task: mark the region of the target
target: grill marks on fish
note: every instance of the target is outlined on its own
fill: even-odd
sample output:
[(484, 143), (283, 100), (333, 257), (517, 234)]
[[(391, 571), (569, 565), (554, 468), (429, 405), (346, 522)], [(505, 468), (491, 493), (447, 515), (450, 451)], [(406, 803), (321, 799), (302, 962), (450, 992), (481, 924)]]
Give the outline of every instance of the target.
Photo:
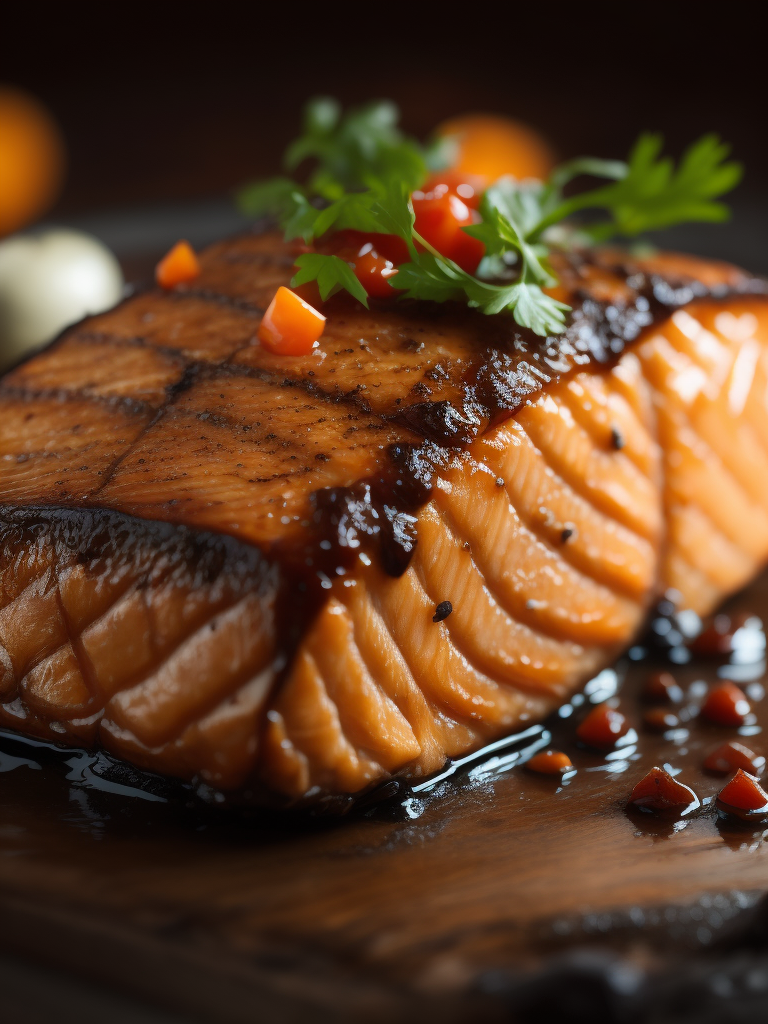
[[(50, 739), (104, 747), (138, 765), (229, 789), (259, 785), (291, 800), (322, 791), (353, 792), (396, 771), (417, 775), (546, 713), (632, 639), (654, 594), (676, 586), (689, 606), (704, 612), (750, 577), (768, 553), (767, 312), (756, 282), (731, 268), (671, 258), (625, 266), (617, 257), (594, 255), (563, 265), (561, 276), (578, 307), (564, 339), (540, 341), (498, 319), (447, 306), (385, 305), (368, 312), (336, 299), (320, 351), (290, 360), (265, 352), (253, 340), (260, 311), (291, 273), (292, 252), (271, 236), (225, 242), (203, 255), (203, 275), (192, 292), (139, 294), (108, 314), (87, 320), (0, 382), (4, 428), (0, 440), (0, 723)], [(388, 576), (370, 542), (390, 518), (419, 542)], [(670, 306), (704, 292), (717, 295), (660, 320)], [(435, 607), (449, 599), (451, 615), (435, 623)]]
[[(509, 318), (490, 318), (451, 304), (384, 303), (370, 312), (341, 298), (335, 299), (321, 349), (305, 357), (286, 358), (265, 351), (254, 339), (259, 315), (279, 284), (287, 283), (295, 251), (271, 235), (245, 237), (213, 247), (202, 256), (202, 275), (192, 291), (142, 293), (70, 330), (60, 341), (4, 378), (0, 392), (7, 429), (0, 441), (5, 496), (29, 502), (81, 503), (232, 534), (265, 547), (294, 545), (297, 523), (312, 519), (312, 495), (326, 488), (350, 488), (366, 478), (378, 480), (379, 503), (397, 506), (409, 472), (388, 456), (393, 445), (423, 449), (424, 438), (447, 449), (464, 446), (564, 374), (613, 357), (634, 335), (618, 312), (632, 310), (648, 325), (665, 310), (653, 288), (674, 304), (680, 291), (753, 291), (757, 282), (733, 268), (669, 259), (660, 267), (608, 256), (566, 259), (559, 271), (579, 313), (562, 339), (540, 339), (515, 327)], [(35, 422), (44, 430), (54, 420), (46, 438), (36, 436)]]

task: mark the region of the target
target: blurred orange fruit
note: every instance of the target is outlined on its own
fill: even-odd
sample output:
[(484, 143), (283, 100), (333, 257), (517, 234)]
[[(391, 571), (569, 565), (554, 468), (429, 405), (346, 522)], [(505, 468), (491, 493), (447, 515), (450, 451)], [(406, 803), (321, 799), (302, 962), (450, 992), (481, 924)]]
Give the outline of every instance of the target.
[(64, 168), (64, 145), (58, 127), (44, 106), (27, 93), (13, 87), (0, 87), (0, 237), (15, 231), (39, 217), (53, 204), (60, 190)]
[(546, 179), (554, 166), (555, 160), (553, 151), (539, 134), (524, 124), (502, 116), (477, 114), (455, 118), (445, 122), (438, 127), (436, 135), (454, 140), (458, 149), (458, 156), (452, 169), (464, 174), (479, 176), (489, 184), (504, 175), (511, 175), (519, 179), (531, 178)]

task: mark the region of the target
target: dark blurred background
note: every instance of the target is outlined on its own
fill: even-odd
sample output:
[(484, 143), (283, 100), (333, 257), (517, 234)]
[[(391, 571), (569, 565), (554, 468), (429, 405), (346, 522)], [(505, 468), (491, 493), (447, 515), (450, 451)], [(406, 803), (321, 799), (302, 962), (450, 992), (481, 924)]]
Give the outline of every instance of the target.
[[(487, 111), (511, 115), (539, 128), (563, 158), (576, 155), (623, 156), (641, 129), (662, 130), (673, 154), (704, 132), (716, 131), (729, 141), (748, 173), (734, 198), (735, 220), (727, 229), (697, 225), (671, 234), (669, 243), (749, 264), (751, 269), (768, 272), (768, 147), (763, 4), (744, 4), (714, 7), (690, 3), (597, 3), (545, 4), (509, 3), (500, 9), (483, 5), (210, 4), (52, 5), (6, 5), (0, 37), (0, 80), (25, 87), (43, 100), (56, 115), (68, 143), (69, 165), (64, 192), (47, 220), (94, 229), (125, 258), (142, 247), (156, 248), (185, 231), (199, 244), (238, 225), (226, 197), (238, 183), (278, 171), (281, 151), (295, 133), (305, 98), (329, 92), (348, 104), (388, 96), (400, 103), (406, 130), (423, 137), (443, 118), (464, 112)], [(132, 209), (131, 223), (114, 213)]]

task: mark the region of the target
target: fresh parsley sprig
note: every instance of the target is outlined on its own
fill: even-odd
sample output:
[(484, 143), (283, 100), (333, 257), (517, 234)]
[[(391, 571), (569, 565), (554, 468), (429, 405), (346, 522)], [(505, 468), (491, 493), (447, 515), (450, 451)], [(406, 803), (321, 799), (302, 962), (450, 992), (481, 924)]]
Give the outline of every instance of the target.
[[(388, 282), (406, 298), (434, 301), (460, 300), (488, 315), (509, 311), (517, 323), (543, 336), (562, 332), (569, 307), (543, 291), (558, 283), (547, 258), (551, 249), (578, 242), (600, 243), (618, 235), (629, 237), (687, 221), (723, 221), (730, 212), (717, 198), (732, 189), (742, 177), (741, 164), (727, 161), (730, 148), (713, 135), (705, 136), (687, 150), (676, 168), (670, 157), (661, 156), (662, 138), (654, 134), (641, 135), (626, 163), (581, 157), (557, 168), (547, 182), (500, 179), (485, 190), (480, 207), (481, 223), (462, 229), (484, 242), (486, 254), (475, 276), (467, 273), (439, 252), (415, 230), (411, 192), (423, 186), (431, 169), (450, 163), (449, 142), (426, 147), (404, 136), (397, 126), (398, 114), (395, 105), (383, 101), (342, 115), (339, 105), (331, 99), (316, 99), (306, 109), (303, 134), (288, 149), (284, 163), (290, 172), (309, 159), (315, 164), (304, 186), (285, 176), (245, 188), (239, 196), (241, 207), (250, 214), (275, 216), (281, 224), (287, 239), (300, 238), (309, 243), (342, 229), (397, 235), (406, 242), (410, 258)], [(316, 280), (323, 300), (343, 289), (367, 306), (367, 294), (349, 264), (337, 256), (311, 252), (299, 257), (293, 286)], [(608, 184), (566, 196), (565, 189), (580, 176), (603, 178)], [(606, 217), (564, 232), (571, 218), (588, 210), (602, 211)]]
[[(728, 206), (713, 200), (733, 189), (741, 179), (743, 171), (741, 164), (726, 160), (731, 148), (713, 134), (704, 136), (686, 150), (677, 168), (670, 157), (660, 156), (663, 140), (660, 134), (644, 133), (635, 144), (626, 163), (582, 160), (566, 164), (555, 172), (543, 191), (542, 216), (530, 235), (535, 241), (550, 227), (577, 213), (589, 209), (607, 210), (610, 220), (584, 228), (593, 242), (602, 242), (618, 235), (628, 237), (690, 221), (721, 222), (730, 218)], [(572, 178), (584, 173), (615, 180), (612, 184), (563, 199), (562, 188)]]

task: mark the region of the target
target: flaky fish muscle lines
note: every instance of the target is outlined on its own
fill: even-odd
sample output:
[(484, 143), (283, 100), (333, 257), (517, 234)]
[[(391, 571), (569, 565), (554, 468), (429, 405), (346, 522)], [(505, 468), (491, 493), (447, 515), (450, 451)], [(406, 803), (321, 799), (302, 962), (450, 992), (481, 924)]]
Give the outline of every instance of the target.
[(768, 556), (768, 304), (764, 283), (730, 266), (665, 255), (642, 260), (604, 249), (553, 255), (561, 297), (572, 308), (561, 336), (540, 338), (507, 317), (489, 317), (458, 303), (371, 300), (369, 309), (342, 293), (324, 305), (325, 333), (305, 355), (286, 355), (259, 344), (258, 326), (278, 287), (289, 286), (298, 250), (271, 233), (253, 233), (201, 252), (199, 277), (172, 290), (148, 290), (78, 325), (0, 381), (0, 726), (55, 743), (106, 750), (134, 766), (290, 804), (326, 794), (353, 794), (392, 775), (421, 776), (495, 738), (541, 719), (633, 640), (652, 601), (672, 587), (685, 607), (704, 614), (755, 575)]

